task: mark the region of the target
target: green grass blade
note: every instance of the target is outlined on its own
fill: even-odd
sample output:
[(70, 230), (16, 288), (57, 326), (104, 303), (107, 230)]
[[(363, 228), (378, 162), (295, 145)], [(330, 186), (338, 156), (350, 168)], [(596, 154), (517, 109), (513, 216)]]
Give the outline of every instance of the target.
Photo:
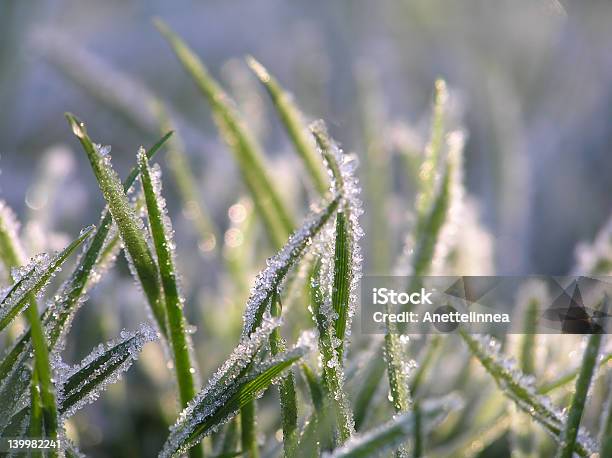
[[(562, 415), (553, 408), (546, 399), (538, 395), (535, 388), (526, 376), (509, 361), (502, 358), (497, 352), (493, 350), (496, 346), (492, 341), (486, 342), (485, 338), (470, 335), (461, 329), (459, 333), (473, 355), (492, 377), (505, 396), (512, 400), (518, 408), (526, 413), (539, 423), (559, 442), (563, 425)], [(579, 439), (575, 442), (574, 452), (583, 457), (589, 457), (593, 452), (589, 444)]]
[(70, 114), (66, 115), (74, 133), (78, 138), (86, 153), (99, 186), (109, 207), (110, 212), (117, 226), (125, 247), (125, 251), (146, 296), (160, 331), (164, 336), (168, 336), (166, 317), (166, 313), (161, 292), (161, 286), (155, 262), (143, 233), (143, 226), (129, 202), (121, 184), (107, 157), (103, 156), (88, 135), (84, 124)]
[[(579, 374), (580, 368), (577, 368), (563, 375), (552, 381), (544, 383), (537, 388), (537, 393), (543, 395), (548, 394), (553, 391), (557, 389), (567, 385), (573, 381)], [(600, 359), (597, 365), (598, 369), (605, 368), (612, 360), (612, 353), (605, 353)]]
[(409, 388), (409, 384), (408, 375), (405, 369), (405, 357), (403, 349), (404, 344), (401, 340), (397, 330), (390, 330), (386, 332), (384, 339), (384, 348), (385, 360), (387, 364), (387, 374), (389, 381), (390, 395), (390, 399), (396, 412), (406, 412), (410, 409), (411, 398)]
[[(279, 385), (279, 389), (281, 413), (281, 421), (283, 433), (283, 441), (284, 453), (287, 458), (294, 456), (297, 443), (298, 413), (294, 377), (292, 370), (289, 369), (287, 375), (282, 378)], [(286, 346), (284, 341), (280, 334), (279, 328), (275, 328), (270, 335), (270, 346), (271, 354), (275, 356), (284, 351)], [(281, 318), (282, 308), (279, 297), (276, 293), (271, 300), (272, 301), (270, 311), (272, 317)]]
[(419, 170), (419, 181), (420, 195), (417, 201), (417, 210), (420, 218), (424, 217), (431, 207), (435, 191), (435, 178), (439, 167), (441, 154), (444, 146), (445, 126), (445, 114), (448, 97), (446, 83), (440, 79), (436, 81), (435, 86), (432, 117), (430, 131), (430, 139), (425, 149), (425, 158)]
[(529, 375), (535, 374), (535, 362), (534, 358), (536, 350), (536, 338), (537, 322), (539, 315), (539, 302), (535, 299), (531, 299), (527, 304), (524, 320), (524, 334), (522, 338), (520, 356), (521, 354), (520, 360), (522, 372)]
[(324, 399), (324, 392), (319, 379), (317, 376), (308, 365), (304, 363), (301, 367), (308, 386), (312, 402), (316, 410), (320, 410), (322, 408)]
[(335, 337), (342, 342), (337, 349), (339, 361), (342, 361), (345, 336), (349, 312), (349, 302), (351, 275), (351, 257), (349, 235), (345, 214), (339, 211), (336, 216), (336, 232), (334, 262), (334, 275), (332, 295), (332, 305), (335, 312), (338, 316), (335, 322)]
[(428, 339), (428, 343), (425, 350), (425, 354), (419, 362), (416, 370), (411, 378), (410, 385), (410, 392), (412, 396), (416, 397), (422, 384), (428, 373), (441, 347), (442, 339), (440, 335), (434, 335)]
[[(171, 221), (167, 213), (165, 200), (161, 193), (161, 173), (160, 169), (151, 171), (145, 151), (142, 147), (138, 153), (138, 163), (147, 209), (149, 225), (153, 240), (162, 284), (168, 322), (169, 338), (173, 356), (181, 407), (185, 408), (196, 393), (194, 375), (196, 371), (195, 364), (190, 353), (192, 344), (185, 330), (186, 325), (183, 313), (183, 306), (184, 300), (179, 292), (178, 281), (173, 250), (174, 242), (172, 238), (173, 231)], [(192, 456), (202, 456), (202, 447), (192, 449)]]
[(172, 230), (171, 223), (165, 207), (165, 201), (161, 194), (161, 177), (158, 171), (151, 171), (144, 149), (141, 149), (138, 154), (138, 162), (147, 209), (150, 228), (157, 257), (167, 313), (170, 341), (173, 353), (179, 390), (181, 404), (184, 408), (195, 394), (195, 384), (193, 375), (195, 371), (194, 364), (190, 355), (190, 348), (191, 344), (185, 330), (185, 321), (182, 310), (184, 300), (180, 294), (173, 250)]
[[(0, 302), (0, 330), (4, 329), (30, 302), (33, 298), (43, 290), (54, 275), (67, 259), (90, 235), (93, 230), (93, 226), (84, 230), (80, 236), (60, 252), (49, 258), (45, 256), (35, 257), (31, 264), (20, 268), (17, 281)], [(0, 229), (0, 239), (5, 239), (0, 243), (2, 246), (1, 250), (5, 264), (9, 268), (12, 255), (3, 253), (9, 253), (6, 249), (6, 233)], [(35, 309), (37, 320), (39, 320), (38, 313)]]
[(319, 333), (319, 349), (321, 357), (323, 372), (323, 381), (331, 401), (333, 410), (335, 414), (339, 442), (343, 443), (350, 438), (354, 430), (353, 414), (350, 408), (344, 388), (344, 377), (341, 363), (334, 345), (334, 326), (328, 318), (332, 315), (331, 304), (327, 304), (320, 288), (321, 282), (320, 261), (315, 264), (311, 279), (311, 298), (313, 306), (313, 312)]
[(358, 390), (353, 403), (353, 407), (355, 422), (355, 427), (356, 431), (360, 431), (368, 415), (373, 407), (372, 405), (381, 380), (385, 374), (386, 366), (382, 350), (375, 353), (363, 378), (364, 379)]
[(240, 414), (241, 428), (241, 445), (244, 455), (248, 458), (255, 458), (259, 457), (259, 449), (257, 441), (257, 434), (255, 426), (256, 418), (256, 404), (254, 399), (251, 399), (241, 406)]
[(203, 64), (192, 50), (160, 20), (156, 20), (155, 25), (168, 42), (179, 60), (193, 79), (198, 87), (209, 103), (215, 120), (223, 137), (232, 151), (246, 184), (274, 246), (280, 247), (292, 231), (294, 226), (290, 213), (281, 199), (281, 194), (268, 176), (263, 161), (261, 149), (238, 115), (229, 102), (229, 98), (217, 82), (212, 78)]
[(108, 385), (113, 383), (119, 379), (120, 375), (129, 369), (131, 365), (137, 358), (144, 345), (157, 339), (157, 333), (147, 325), (142, 325), (137, 331), (133, 332), (122, 331), (121, 337), (104, 345), (102, 349), (99, 348), (93, 351), (78, 364), (73, 367), (61, 367), (58, 391), (59, 409), (63, 419), (69, 418), (79, 409), (97, 399), (100, 393)]
[(258, 274), (244, 313), (243, 338), (248, 336), (259, 326), (264, 312), (270, 304), (270, 299), (286, 276), (289, 270), (303, 257), (310, 242), (319, 232), (337, 208), (338, 197), (329, 203), (322, 209), (309, 215), (301, 228), (292, 235), (281, 250), (274, 256), (268, 260), (268, 267)]
[[(35, 376), (32, 380), (32, 390), (40, 392), (40, 402), (46, 437), (56, 440), (58, 432), (58, 424), (57, 407), (50, 367), (47, 341), (39, 315), (36, 300), (36, 294), (47, 285), (53, 275), (63, 264), (71, 253), (90, 235), (92, 228), (88, 228), (82, 232), (78, 238), (62, 251), (49, 259), (45, 258), (39, 259), (42, 263), (34, 262), (34, 267), (28, 266), (17, 271), (12, 271), (12, 275), (20, 287), (18, 293), (12, 288), (7, 295), (14, 303), (2, 301), (2, 322), (8, 324), (23, 307), (27, 305), (26, 315), (29, 321), (32, 346), (34, 353), (34, 370)], [(5, 219), (6, 212), (2, 212), (0, 220), (0, 256), (6, 267), (10, 269), (21, 264), (19, 244), (15, 226)], [(37, 409), (38, 405), (34, 405), (32, 410), (33, 424), (38, 429)], [(53, 450), (49, 455), (56, 456), (57, 452)], [(24, 372), (13, 371), (13, 375)], [(11, 383), (7, 380), (5, 384)]]
[[(298, 348), (255, 364), (251, 361), (247, 366), (246, 372), (236, 379), (227, 384), (221, 379), (215, 378), (209, 386), (201, 392), (181, 415), (179, 421), (172, 427), (170, 435), (163, 447), (159, 457), (163, 458), (179, 456), (236, 414), (238, 410), (249, 404), (279, 376), (294, 363), (300, 359), (304, 353), (304, 349)], [(254, 451), (250, 449), (246, 449), (250, 453)]]
[(328, 188), (327, 181), (320, 163), (319, 156), (311, 139), (307, 134), (303, 121), (301, 112), (294, 103), (290, 95), (283, 89), (275, 78), (268, 72), (264, 66), (251, 56), (247, 56), (247, 63), (256, 75), (267, 91), (278, 114), (293, 144), (296, 151), (301, 158), (317, 191), (322, 195), (326, 192)]
[(580, 424), (584, 409), (588, 392), (595, 369), (600, 346), (602, 339), (602, 334), (591, 334), (588, 339), (587, 345), (585, 349), (580, 370), (573, 395), (570, 404), (566, 422), (562, 431), (560, 438), (559, 448), (557, 454), (558, 458), (572, 458), (576, 446), (576, 442), (578, 437)]
[[(340, 448), (333, 451), (329, 458), (367, 458), (380, 455), (385, 451), (394, 450), (414, 434), (416, 423), (414, 413), (408, 412), (397, 416), (392, 420), (373, 430), (367, 432), (361, 435), (355, 435)], [(435, 424), (441, 421), (450, 409), (442, 403), (436, 403), (429, 407), (423, 406), (422, 416), (424, 422), (431, 424)]]
[[(43, 432), (44, 426), (42, 406), (42, 402), (41, 398), (38, 378), (36, 372), (34, 372), (30, 386), (30, 420), (28, 430), (28, 437), (35, 438), (40, 438), (44, 437)], [(40, 452), (37, 456), (43, 456)]]

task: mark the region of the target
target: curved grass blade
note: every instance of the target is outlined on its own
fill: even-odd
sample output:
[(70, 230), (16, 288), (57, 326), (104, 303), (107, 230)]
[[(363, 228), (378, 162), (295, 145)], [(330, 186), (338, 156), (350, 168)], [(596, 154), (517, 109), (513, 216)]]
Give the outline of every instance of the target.
[(16, 280), (15, 283), (0, 302), (0, 330), (4, 329), (28, 304), (30, 299), (40, 293), (47, 285), (56, 272), (63, 264), (74, 250), (84, 242), (91, 234), (94, 228), (93, 226), (83, 230), (80, 236), (76, 239), (63, 250), (50, 258), (45, 255), (41, 255), (34, 257), (31, 263), (13, 272), (13, 276)]
[(337, 208), (340, 198), (336, 197), (323, 208), (310, 214), (301, 228), (294, 233), (279, 252), (268, 260), (266, 269), (258, 274), (246, 307), (244, 314), (243, 338), (248, 337), (258, 327), (265, 312), (269, 306), (272, 296), (286, 276), (291, 267), (295, 265), (303, 256), (310, 242), (319, 232)]
[[(573, 381), (579, 374), (580, 368), (577, 368), (569, 372), (552, 381), (545, 383), (541, 385), (537, 388), (537, 393), (543, 395), (547, 394), (557, 389), (567, 385)], [(597, 367), (599, 369), (605, 368), (612, 360), (612, 353), (606, 353), (600, 357)]]
[(156, 265), (144, 235), (144, 228), (142, 222), (136, 215), (134, 210), (130, 204), (117, 175), (113, 169), (108, 155), (103, 154), (102, 149), (94, 145), (87, 133), (85, 125), (71, 114), (66, 114), (68, 121), (86, 153), (99, 186), (108, 204), (109, 210), (118, 229), (124, 244), (127, 257), (141, 285), (161, 333), (167, 338), (168, 334), (166, 319), (166, 313), (163, 303), (160, 281)]
[(318, 154), (312, 141), (306, 133), (301, 112), (291, 99), (291, 95), (283, 89), (278, 82), (267, 70), (264, 66), (251, 56), (247, 56), (247, 63), (256, 75), (263, 85), (268, 93), (277, 112), (293, 144), (296, 151), (301, 158), (308, 172), (317, 191), (322, 195), (326, 192), (328, 188), (327, 181), (323, 173)]
[[(503, 394), (514, 402), (518, 408), (522, 410), (543, 426), (557, 441), (561, 441), (561, 433), (563, 426), (563, 417), (550, 403), (548, 399), (538, 395), (531, 379), (516, 368), (512, 362), (505, 360), (495, 351), (491, 351), (491, 347), (496, 350), (497, 346), (493, 340), (487, 340), (483, 337), (472, 336), (463, 330), (458, 331), (472, 354), (483, 366), (503, 392)], [(583, 457), (589, 457), (593, 452), (590, 440), (583, 438), (576, 440), (574, 452)]]
[(602, 334), (590, 334), (584, 353), (580, 370), (575, 389), (570, 404), (566, 421), (560, 437), (560, 443), (557, 455), (560, 458), (572, 458), (579, 432), (580, 423), (584, 409), (588, 392), (595, 369), (598, 354), (602, 339)]
[(170, 435), (163, 447), (159, 457), (163, 458), (179, 456), (215, 430), (236, 414), (241, 408), (250, 403), (280, 375), (303, 356), (305, 349), (299, 347), (290, 351), (257, 363), (250, 359), (245, 370), (235, 379), (224, 382), (222, 378), (214, 378), (207, 388), (200, 393), (182, 413), (176, 424), (172, 427)]
[(212, 78), (203, 64), (193, 51), (162, 21), (156, 20), (155, 25), (170, 45), (177, 57), (195, 82), (198, 88), (206, 98), (211, 107), (212, 112), (221, 134), (233, 153), (244, 180), (252, 196), (273, 245), (279, 248), (295, 227), (289, 212), (281, 198), (281, 194), (268, 176), (263, 161), (263, 155), (259, 146), (229, 102), (229, 98), (217, 82)]
[(127, 371), (135, 360), (146, 343), (157, 340), (157, 333), (150, 326), (142, 324), (136, 332), (121, 331), (121, 338), (100, 345), (78, 364), (72, 367), (57, 364), (58, 380), (58, 390), (59, 410), (63, 419), (69, 418), (79, 409), (86, 405), (95, 401), (106, 386), (117, 381), (123, 373)]
[[(413, 412), (409, 412), (398, 415), (390, 421), (375, 429), (367, 432), (361, 435), (355, 435), (341, 447), (333, 451), (327, 458), (367, 458), (382, 455), (385, 451), (394, 450), (409, 438), (414, 435), (414, 431), (416, 426), (416, 419)], [(434, 402), (429, 405), (424, 404), (422, 408), (422, 421), (430, 427), (440, 422), (454, 406), (448, 406), (449, 402), (446, 400), (442, 402)], [(449, 404), (456, 404), (454, 401)]]

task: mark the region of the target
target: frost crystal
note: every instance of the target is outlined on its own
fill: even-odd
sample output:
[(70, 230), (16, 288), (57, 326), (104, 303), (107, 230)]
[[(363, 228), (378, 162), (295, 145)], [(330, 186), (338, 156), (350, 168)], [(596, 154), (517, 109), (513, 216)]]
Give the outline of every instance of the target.
[(157, 340), (159, 334), (149, 325), (144, 323), (135, 331), (121, 331), (119, 338), (99, 345), (77, 365), (70, 366), (62, 362), (58, 354), (54, 355), (52, 363), (56, 381), (59, 409), (63, 419), (70, 417), (80, 408), (95, 401), (107, 386), (119, 380), (137, 358), (144, 345), (149, 342)]

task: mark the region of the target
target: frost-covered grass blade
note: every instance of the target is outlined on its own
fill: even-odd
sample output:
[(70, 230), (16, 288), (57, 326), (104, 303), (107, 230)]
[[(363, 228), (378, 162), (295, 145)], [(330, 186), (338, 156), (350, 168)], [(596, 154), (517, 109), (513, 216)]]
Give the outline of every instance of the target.
[(181, 415), (173, 427), (160, 455), (162, 457), (171, 457), (180, 455), (223, 424), (241, 408), (250, 403), (284, 371), (301, 358), (307, 349), (303, 347), (297, 347), (292, 350), (257, 362), (255, 357), (273, 329), (278, 325), (278, 320), (263, 325), (252, 337), (242, 342), (223, 366), (213, 377), (205, 389), (199, 393)]
[(176, 269), (172, 223), (167, 213), (166, 202), (161, 193), (161, 170), (155, 165), (153, 171), (149, 165), (145, 150), (142, 147), (138, 153), (138, 163), (147, 210), (149, 225), (157, 258), (157, 263), (161, 280), (167, 316), (168, 334), (173, 356), (181, 407), (184, 408), (196, 393), (194, 375), (196, 371), (195, 364), (191, 355), (192, 343), (186, 332), (186, 323), (183, 314), (184, 299), (179, 291), (178, 276)]
[(70, 114), (66, 115), (74, 133), (78, 138), (86, 153), (99, 186), (108, 204), (109, 210), (118, 229), (124, 244), (126, 255), (137, 279), (139, 280), (161, 333), (167, 338), (166, 312), (164, 307), (160, 281), (156, 265), (144, 235), (144, 228), (142, 222), (136, 215), (131, 205), (120, 181), (110, 162), (109, 148), (96, 146), (90, 138), (83, 123)]
[(44, 255), (40, 255), (33, 258), (29, 264), (13, 271), (12, 275), (15, 281), (14, 285), (11, 287), (0, 302), (0, 330), (4, 329), (25, 307), (31, 297), (40, 294), (57, 271), (67, 259), (91, 234), (94, 228), (92, 226), (82, 231), (81, 235), (60, 252), (51, 257)]
[(337, 196), (322, 209), (311, 213), (299, 230), (294, 233), (279, 252), (267, 260), (267, 267), (257, 275), (255, 282), (244, 313), (243, 337), (247, 337), (258, 327), (265, 312), (269, 307), (272, 296), (285, 278), (290, 269), (301, 259), (312, 240), (319, 232), (337, 208), (339, 199)]
[(78, 364), (74, 366), (66, 366), (58, 361), (55, 368), (58, 381), (58, 391), (59, 411), (64, 419), (70, 417), (79, 409), (87, 404), (95, 401), (106, 386), (115, 382), (121, 377), (122, 373), (126, 372), (137, 358), (144, 345), (157, 339), (157, 332), (149, 326), (142, 324), (138, 330), (133, 332), (123, 331), (118, 339), (100, 345)]
[(173, 249), (174, 243), (172, 236), (173, 232), (170, 219), (167, 213), (165, 201), (161, 194), (161, 172), (158, 167), (151, 171), (144, 149), (141, 149), (138, 154), (138, 162), (147, 209), (149, 223), (156, 253), (163, 291), (168, 320), (169, 338), (173, 352), (179, 389), (181, 403), (184, 408), (195, 394), (195, 384), (193, 375), (195, 369), (189, 353), (191, 344), (185, 329), (186, 325), (182, 310), (184, 301), (179, 290), (176, 268)]
[[(478, 360), (494, 379), (496, 383), (505, 395), (515, 403), (517, 407), (529, 415), (546, 429), (556, 440), (560, 442), (564, 421), (562, 414), (555, 409), (547, 398), (537, 394), (532, 377), (526, 376), (517, 368), (513, 362), (503, 358), (498, 351), (498, 344), (490, 338), (470, 335), (461, 329), (460, 334), (474, 357)], [(584, 433), (580, 432), (574, 447), (574, 452), (586, 458), (592, 454), (594, 448), (591, 439)]]
[(560, 438), (560, 443), (557, 456), (560, 458), (572, 458), (579, 432), (580, 422), (582, 418), (591, 381), (596, 368), (597, 358), (603, 335), (598, 333), (590, 335), (584, 353), (581, 366), (573, 395), (570, 404), (567, 416)]

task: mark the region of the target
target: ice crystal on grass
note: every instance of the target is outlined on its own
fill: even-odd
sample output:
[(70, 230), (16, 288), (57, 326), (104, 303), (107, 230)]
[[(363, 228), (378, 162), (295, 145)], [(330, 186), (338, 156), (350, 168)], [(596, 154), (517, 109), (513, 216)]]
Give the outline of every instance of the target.
[(150, 325), (142, 324), (137, 331), (130, 331), (122, 330), (118, 338), (104, 344), (100, 344), (78, 364), (70, 366), (62, 362), (57, 355), (53, 363), (58, 391), (58, 401), (60, 413), (65, 420), (82, 407), (95, 401), (107, 386), (119, 380), (137, 358), (144, 345), (149, 342), (157, 340), (158, 334)]

